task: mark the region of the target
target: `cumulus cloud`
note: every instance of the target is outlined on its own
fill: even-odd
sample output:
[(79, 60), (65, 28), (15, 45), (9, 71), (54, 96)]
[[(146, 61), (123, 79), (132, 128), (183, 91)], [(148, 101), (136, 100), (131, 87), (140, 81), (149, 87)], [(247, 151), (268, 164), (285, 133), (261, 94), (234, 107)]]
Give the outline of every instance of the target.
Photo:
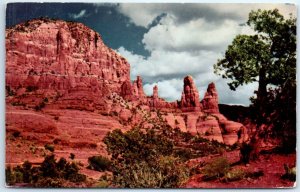
[(192, 52), (184, 51), (178, 52), (162, 50), (161, 49), (152, 51), (150, 57), (146, 58), (128, 51), (124, 48), (120, 47), (117, 51), (128, 60), (131, 65), (131, 79), (135, 79), (136, 75), (141, 75), (146, 83), (150, 82), (154, 82), (161, 81), (167, 79), (167, 80), (175, 78), (182, 78), (188, 75), (196, 76), (196, 75), (204, 73), (209, 74), (213, 74), (213, 65), (216, 61), (217, 57), (218, 59), (222, 55), (211, 51), (201, 50), (197, 52)]
[(218, 22), (223, 20), (221, 19), (230, 19), (240, 21), (245, 21), (248, 17), (248, 15), (251, 10), (264, 9), (272, 9), (277, 8), (285, 17), (289, 17), (289, 14), (292, 13), (296, 16), (296, 6), (289, 4), (265, 4), (261, 3), (243, 4), (228, 4), (230, 3), (222, 4), (219, 3), (215, 4), (209, 4), (199, 3), (195, 4), (191, 3), (179, 4), (170, 4), (166, 3), (160, 4), (150, 3), (152, 4), (145, 4), (141, 3), (135, 4), (125, 3), (123, 4), (119, 4), (117, 8), (119, 12), (129, 17), (131, 21), (138, 26), (149, 27), (152, 22), (159, 16), (163, 13), (171, 13), (177, 17), (177, 22), (185, 22), (197, 18), (204, 18), (208, 21), (213, 22)]
[(183, 79), (170, 79), (168, 80), (163, 80), (158, 82), (150, 83), (146, 83), (144, 86), (144, 90), (147, 95), (152, 95), (153, 93), (153, 88), (156, 84), (158, 87), (158, 93), (161, 98), (165, 98), (166, 100), (171, 101), (180, 100), (181, 98), (181, 94), (183, 87)]
[(144, 36), (143, 42), (146, 49), (152, 51), (158, 49), (168, 50), (175, 51), (190, 51), (202, 49), (209, 50), (214, 50), (219, 49), (223, 50), (225, 46), (229, 43), (241, 28), (237, 22), (232, 20), (225, 20), (218, 25), (208, 22), (202, 18), (198, 18), (178, 25), (175, 21), (175, 17), (171, 15), (167, 15), (167, 16), (163, 18), (159, 24), (151, 28)]
[(136, 25), (148, 28), (148, 30), (144, 35), (142, 41), (144, 48), (151, 53), (148, 57), (141, 56), (127, 50), (123, 46), (116, 50), (127, 59), (131, 65), (131, 80), (135, 79), (137, 75), (142, 76), (144, 81), (144, 87), (146, 95), (152, 95), (153, 85), (158, 85), (160, 97), (164, 98), (170, 101), (180, 100), (181, 94), (183, 87), (183, 78), (188, 75), (192, 75), (200, 93), (200, 98), (202, 99), (209, 83), (215, 82), (219, 95), (219, 103), (238, 104), (248, 105), (250, 103), (249, 99), (257, 88), (257, 82), (239, 87), (235, 92), (230, 90), (227, 84), (229, 80), (225, 80), (213, 73), (213, 66), (218, 59), (222, 58), (227, 47), (232, 41), (237, 34), (254, 34), (254, 30), (245, 25), (249, 12), (253, 9), (272, 9), (276, 7), (287, 17), (289, 12), (295, 13), (295, 8), (289, 5), (257, 4), (154, 4), (119, 4), (117, 8), (119, 12), (129, 17), (131, 22)]
[(74, 14), (69, 14), (69, 18), (70, 17), (73, 19), (78, 19), (86, 16), (86, 10), (84, 9), (79, 12), (80, 13)]

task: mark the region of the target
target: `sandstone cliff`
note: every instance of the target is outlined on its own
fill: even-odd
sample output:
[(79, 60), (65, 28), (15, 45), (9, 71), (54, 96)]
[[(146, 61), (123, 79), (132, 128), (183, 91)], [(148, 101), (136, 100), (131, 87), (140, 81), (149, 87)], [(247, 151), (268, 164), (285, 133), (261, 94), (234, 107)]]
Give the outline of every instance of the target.
[[(97, 103), (104, 96), (111, 92), (115, 92), (120, 93), (122, 82), (129, 81), (130, 67), (126, 60), (104, 44), (99, 34), (84, 25), (80, 23), (67, 22), (60, 20), (36, 19), (15, 26), (6, 30), (6, 84), (7, 88), (18, 96), (23, 96), (23, 98), (16, 96), (14, 102), (22, 103), (23, 102), (28, 103), (30, 99), (34, 105), (40, 102), (39, 98), (52, 97), (60, 100), (48, 99), (59, 103), (61, 108), (67, 105), (84, 108), (92, 102)], [(25, 101), (25, 97), (29, 96), (31, 91), (34, 96)], [(96, 105), (91, 107), (98, 107)]]

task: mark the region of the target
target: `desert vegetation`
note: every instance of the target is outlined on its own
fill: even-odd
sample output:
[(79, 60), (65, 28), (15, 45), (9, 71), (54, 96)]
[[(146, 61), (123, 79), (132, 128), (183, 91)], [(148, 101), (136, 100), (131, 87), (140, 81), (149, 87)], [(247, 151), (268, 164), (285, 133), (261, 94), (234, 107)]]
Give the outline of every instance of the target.
[(6, 183), (9, 185), (21, 184), (25, 184), (25, 186), (32, 187), (60, 187), (76, 185), (76, 183), (81, 183), (86, 180), (86, 176), (79, 173), (79, 169), (78, 165), (74, 162), (69, 162), (64, 158), (60, 158), (57, 162), (55, 155), (51, 154), (46, 156), (43, 162), (38, 166), (33, 166), (30, 162), (26, 161), (21, 165), (13, 168), (9, 167), (6, 168)]

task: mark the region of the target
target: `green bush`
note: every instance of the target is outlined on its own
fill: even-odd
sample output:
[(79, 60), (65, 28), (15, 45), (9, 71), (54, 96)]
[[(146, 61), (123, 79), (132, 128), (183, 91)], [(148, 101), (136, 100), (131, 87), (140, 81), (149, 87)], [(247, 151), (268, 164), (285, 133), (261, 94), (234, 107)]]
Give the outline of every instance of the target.
[(35, 91), (39, 88), (36, 86), (27, 86), (26, 88), (26, 92), (30, 92)]
[(63, 182), (64, 184), (64, 180), (60, 178), (43, 178), (45, 179), (40, 179), (32, 185), (35, 187), (42, 188), (57, 188), (64, 187)]
[(84, 182), (86, 179), (86, 175), (78, 173), (78, 174), (69, 175), (71, 176), (68, 178), (69, 181), (77, 183), (80, 182)]
[(230, 167), (230, 165), (227, 159), (223, 157), (222, 157), (214, 159), (211, 163), (210, 163), (203, 167), (202, 172), (204, 174), (204, 178), (207, 180), (212, 179), (217, 179), (222, 177), (229, 171)]
[(37, 167), (33, 167), (30, 162), (26, 161), (21, 165), (23, 166), (18, 166), (12, 169), (9, 167), (6, 168), (6, 183), (9, 185), (13, 185), (16, 183), (27, 183), (31, 186), (36, 187), (62, 187), (66, 180), (77, 183), (82, 182), (86, 180), (86, 176), (82, 174), (78, 173), (79, 169), (75, 162), (67, 162), (65, 158), (61, 158), (57, 162), (54, 155), (50, 155), (45, 157), (45, 158), (41, 165)]
[(246, 172), (242, 169), (234, 169), (232, 170), (231, 170), (225, 174), (225, 178), (224, 176), (225, 181), (231, 181), (229, 182), (234, 181), (240, 180), (244, 178), (245, 178), (246, 174)]
[(33, 108), (36, 109), (34, 110), (39, 111), (45, 107), (46, 105), (44, 101), (41, 102)]
[(285, 173), (281, 176), (282, 179), (286, 179), (292, 181), (296, 181), (296, 167), (294, 167), (290, 168), (287, 164), (284, 164)]
[(21, 132), (17, 130), (13, 132), (12, 135), (16, 138), (20, 136)]
[(195, 157), (196, 157), (192, 150), (187, 148), (181, 148), (177, 149), (174, 149), (174, 153), (173, 154), (174, 156), (179, 158), (183, 161), (186, 161)]
[(99, 180), (95, 185), (95, 187), (100, 188), (107, 188), (111, 185), (112, 179), (110, 175), (109, 177), (109, 175), (105, 173), (105, 174), (100, 177)]
[(15, 184), (17, 179), (16, 180), (16, 175), (15, 173), (9, 165), (7, 168), (6, 166), (5, 172), (6, 178), (5, 176), (6, 180), (6, 183), (8, 186), (13, 185)]
[(134, 128), (124, 133), (118, 129), (111, 132), (104, 138), (104, 142), (107, 146), (108, 153), (111, 153), (113, 160), (121, 157), (126, 159), (128, 161), (149, 160), (153, 159), (159, 155), (171, 155), (173, 151), (173, 142), (166, 137), (161, 134), (157, 134), (153, 129), (149, 129), (145, 132), (141, 131), (142, 130), (138, 128)]
[(174, 157), (170, 156), (166, 156), (164, 157), (160, 157), (155, 163), (151, 163), (143, 161), (139, 161), (134, 164), (128, 164), (124, 163), (118, 166), (117, 165), (118, 170), (114, 177), (113, 183), (119, 187), (124, 188), (176, 188), (180, 186), (188, 177), (189, 173), (188, 169), (181, 165), (179, 163), (178, 159)]
[(91, 156), (93, 157), (89, 157), (88, 160), (89, 165), (88, 168), (91, 169), (99, 171), (104, 171), (109, 170), (111, 165), (111, 161), (107, 158), (103, 156)]
[(174, 151), (173, 146), (173, 142), (166, 136), (171, 132), (167, 129), (163, 130), (158, 129), (159, 125), (156, 125), (157, 130), (149, 129), (143, 131), (139, 128), (135, 128), (124, 133), (119, 130), (115, 130), (108, 134), (104, 139), (104, 141), (107, 146), (108, 150), (112, 155), (112, 166), (113, 178), (112, 182), (116, 187), (137, 188), (164, 188), (179, 187), (188, 176), (189, 172), (182, 164), (180, 159), (173, 156)]
[(50, 151), (53, 152), (54, 152), (55, 148), (54, 145), (48, 144), (47, 143), (44, 147), (45, 149)]
[(75, 154), (71, 153), (70, 154), (69, 158), (73, 160), (75, 159)]

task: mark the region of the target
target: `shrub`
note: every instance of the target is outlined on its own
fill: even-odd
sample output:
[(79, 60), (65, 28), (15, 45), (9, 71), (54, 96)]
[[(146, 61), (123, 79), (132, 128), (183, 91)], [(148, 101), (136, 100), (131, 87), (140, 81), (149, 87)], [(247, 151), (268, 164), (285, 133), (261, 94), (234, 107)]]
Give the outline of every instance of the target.
[(46, 96), (44, 99), (43, 97), (43, 102), (46, 103), (48, 103), (48, 98)]
[(44, 147), (45, 149), (51, 151), (49, 152), (54, 152), (55, 148), (54, 145), (48, 144), (47, 143)]
[(6, 86), (6, 94), (9, 96), (13, 96), (17, 94), (9, 87), (11, 86)]
[(264, 172), (261, 170), (257, 171), (251, 172), (247, 172), (245, 177), (248, 177), (252, 179), (256, 179), (264, 175)]
[(195, 157), (194, 153), (190, 150), (192, 149), (184, 148), (182, 149), (174, 149), (174, 155), (175, 157), (179, 157), (182, 161), (186, 161)]
[(102, 171), (109, 170), (109, 169), (111, 165), (111, 161), (107, 158), (103, 156), (91, 156), (93, 157), (89, 157), (88, 160), (89, 165), (88, 168), (93, 170)]
[(15, 167), (13, 170), (9, 167), (6, 168), (6, 183), (9, 185), (13, 185), (16, 183), (27, 183), (31, 186), (38, 187), (62, 187), (64, 183), (68, 180), (72, 182), (82, 182), (86, 180), (86, 176), (82, 174), (78, 173), (79, 169), (77, 165), (73, 162), (71, 163), (67, 162), (65, 158), (61, 158), (57, 162), (54, 155), (50, 155), (45, 157), (45, 158), (41, 165), (37, 167), (32, 167), (30, 162), (26, 161), (20, 166)]
[(244, 178), (245, 178), (246, 174), (246, 172), (242, 169), (234, 169), (232, 170), (231, 170), (225, 174), (225, 178), (224, 176), (225, 181), (235, 181), (240, 180)]
[(41, 171), (43, 176), (46, 177), (53, 177), (53, 178), (58, 176), (58, 172), (59, 174), (57, 167), (55, 156), (52, 154), (53, 155), (46, 156), (44, 160), (41, 165), (40, 169)]
[(126, 188), (171, 188), (178, 187), (188, 178), (189, 172), (183, 165), (180, 165), (178, 159), (174, 157), (170, 156), (160, 157), (155, 163), (151, 163), (144, 161), (139, 161), (134, 164), (128, 164), (124, 163), (117, 167), (120, 169), (116, 172), (119, 174), (115, 174), (113, 182), (119, 187)]
[(92, 148), (97, 148), (97, 144), (95, 143), (91, 143), (88, 145)]
[(75, 159), (75, 154), (71, 153), (70, 154), (69, 158), (73, 160)]
[(227, 159), (223, 157), (222, 157), (214, 159), (211, 163), (210, 163), (205, 166), (202, 170), (203, 175), (204, 173), (204, 178), (209, 180), (210, 179), (215, 179), (220, 178), (226, 174), (229, 171), (230, 165)]
[(17, 130), (13, 132), (12, 135), (16, 138), (20, 136), (21, 132)]
[[(160, 124), (155, 124), (155, 129), (150, 129), (142, 130), (137, 127), (130, 130), (124, 133), (119, 130), (115, 130), (108, 134), (104, 139), (104, 141), (107, 146), (108, 150), (112, 155), (112, 161), (113, 165), (111, 166), (113, 174), (113, 179), (112, 181), (115, 186), (133, 188), (162, 188), (179, 187), (189, 174), (189, 170), (186, 169), (179, 158), (172, 156), (175, 152), (173, 146), (173, 142), (169, 139), (168, 134), (171, 133), (167, 126), (162, 128)], [(189, 153), (185, 154), (186, 151), (182, 153), (184, 157)], [(178, 156), (182, 152), (179, 152)]]
[(70, 180), (72, 182), (76, 182), (74, 183), (80, 182), (84, 182), (86, 179), (86, 175), (78, 173), (76, 174), (69, 175), (71, 176), (67, 179)]
[(5, 170), (5, 175), (6, 183), (8, 186), (13, 185), (16, 183), (16, 176), (11, 167), (9, 165)]
[(296, 167), (293, 167), (291, 168), (287, 166), (289, 165), (285, 164), (284, 163), (285, 175), (284, 173), (281, 177), (282, 179), (286, 179), (292, 181), (296, 181)]
[(64, 180), (60, 178), (43, 178), (45, 179), (40, 179), (35, 183), (33, 185), (34, 187), (45, 188), (58, 188), (63, 187)]
[(108, 181), (104, 180), (99, 180), (95, 185), (96, 188), (108, 188), (110, 185)]
[(30, 92), (35, 91), (39, 88), (36, 86), (27, 86), (26, 88), (26, 92)]
[(41, 102), (37, 105), (36, 105), (34, 109), (37, 111), (38, 111), (42, 109), (46, 106), (44, 101)]
[(118, 129), (111, 132), (104, 138), (104, 142), (107, 146), (108, 152), (112, 154), (112, 159), (116, 159), (120, 157), (124, 158), (128, 161), (149, 160), (153, 159), (160, 155), (171, 155), (173, 151), (173, 142), (169, 140), (166, 136), (160, 135), (158, 134), (152, 129), (147, 130), (146, 133), (142, 132), (139, 128), (134, 128), (124, 133)]
[(95, 185), (95, 187), (100, 188), (108, 188), (111, 184), (112, 179), (109, 175), (105, 173), (105, 174), (100, 177), (99, 180)]

